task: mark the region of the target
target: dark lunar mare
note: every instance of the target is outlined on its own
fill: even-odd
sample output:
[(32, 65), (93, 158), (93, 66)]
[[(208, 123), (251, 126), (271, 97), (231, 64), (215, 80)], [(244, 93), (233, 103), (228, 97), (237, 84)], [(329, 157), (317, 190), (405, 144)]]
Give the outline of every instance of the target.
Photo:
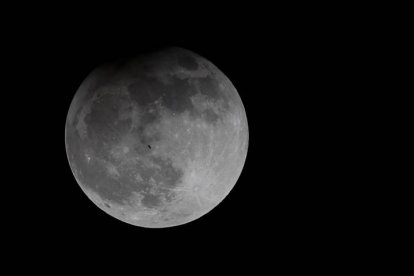
[(199, 67), (197, 61), (195, 57), (189, 53), (180, 53), (178, 56), (177, 61), (178, 65), (188, 70), (193, 71), (198, 69)]
[(145, 107), (156, 100), (161, 99), (162, 105), (167, 109), (178, 114), (182, 113), (187, 110), (190, 111), (194, 109), (190, 97), (197, 93), (187, 80), (184, 80), (176, 78), (172, 78), (172, 84), (164, 84), (159, 80), (153, 77), (148, 77), (142, 76), (134, 82), (128, 87), (132, 99), (136, 101), (141, 107)]
[(192, 102), (191, 97), (196, 96), (197, 92), (206, 97), (206, 99), (215, 102), (221, 100), (223, 112), (227, 112), (229, 109), (229, 99), (223, 93), (219, 93), (219, 84), (214, 78), (210, 77), (198, 78), (199, 88), (198, 90), (193, 83), (191, 83), (186, 79), (181, 79), (177, 77), (171, 77), (171, 83), (165, 84), (153, 77), (143, 76), (128, 85), (128, 90), (132, 99), (139, 104), (142, 109), (145, 109), (156, 100), (160, 100), (162, 106), (174, 114), (179, 115), (188, 110), (190, 117), (195, 118), (203, 117), (207, 123), (215, 124), (221, 117), (221, 115), (210, 109), (201, 111), (196, 109)]
[[(75, 164), (82, 186), (100, 196), (103, 200), (120, 205), (129, 204), (138, 193), (143, 196), (142, 203), (145, 207), (154, 208), (160, 205), (163, 197), (170, 200), (174, 198), (170, 190), (180, 183), (184, 173), (172, 166), (171, 160), (165, 160), (151, 156), (151, 152), (146, 144), (153, 142), (155, 138), (144, 136), (144, 128), (159, 119), (160, 115), (156, 112), (150, 113), (147, 109), (153, 107), (152, 102), (146, 102), (145, 109), (141, 109), (142, 115), (140, 127), (134, 130), (133, 134), (137, 139), (130, 149), (129, 155), (118, 159), (111, 156), (110, 152), (131, 129), (131, 118), (120, 119), (121, 113), (130, 112), (128, 108), (123, 108), (130, 99), (120, 95), (106, 94), (99, 97), (91, 103), (90, 111), (84, 118), (87, 128), (87, 139), (82, 139), (76, 129), (75, 125), (69, 126), (67, 134), (67, 150), (71, 164)], [(131, 155), (147, 158), (159, 167), (147, 167), (144, 163), (136, 161)], [(114, 166), (117, 172), (112, 174), (109, 173), (108, 166)], [(91, 152), (91, 158), (88, 162), (85, 152)], [(154, 180), (155, 186), (150, 185), (150, 178)], [(137, 172), (141, 179), (137, 181)], [(150, 193), (152, 188), (155, 193)], [(78, 115), (82, 112), (79, 109)], [(74, 122), (78, 122), (78, 117)]]

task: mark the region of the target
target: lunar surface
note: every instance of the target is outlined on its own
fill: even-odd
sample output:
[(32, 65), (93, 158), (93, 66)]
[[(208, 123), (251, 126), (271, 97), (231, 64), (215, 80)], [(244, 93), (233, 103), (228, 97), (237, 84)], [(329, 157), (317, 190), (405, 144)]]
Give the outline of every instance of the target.
[(98, 206), (108, 214), (125, 222), (142, 227), (155, 228), (169, 227), (184, 224), (199, 218), (217, 206), (229, 193), (239, 178), (245, 162), (248, 145), (248, 128), (246, 114), (240, 96), (231, 82), (217, 67), (203, 57), (182, 48), (168, 48), (140, 56), (102, 65), (91, 72), (78, 89), (71, 104), (66, 121), (65, 138), (67, 157), (74, 176), (84, 192)]

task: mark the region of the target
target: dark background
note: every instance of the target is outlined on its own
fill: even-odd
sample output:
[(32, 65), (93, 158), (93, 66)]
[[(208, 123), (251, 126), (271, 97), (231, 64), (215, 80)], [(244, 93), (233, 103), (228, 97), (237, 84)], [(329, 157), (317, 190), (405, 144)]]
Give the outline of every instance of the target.
[[(19, 39), (20, 57), (27, 65), (24, 70), (18, 69), (27, 79), (19, 81), (31, 90), (25, 92), (24, 101), (33, 122), (23, 122), (29, 133), (34, 157), (30, 166), (32, 187), (35, 199), (36, 216), (29, 215), (26, 219), (37, 226), (32, 238), (35, 242), (38, 235), (49, 245), (53, 247), (54, 241), (68, 245), (87, 242), (94, 246), (116, 246), (129, 243), (128, 247), (138, 247), (153, 243), (194, 243), (194, 239), (205, 246), (217, 244), (220, 240), (239, 244), (253, 242), (250, 238), (246, 239), (242, 235), (256, 235), (257, 240), (261, 236), (253, 233), (270, 231), (281, 216), (277, 208), (279, 195), (269, 197), (277, 182), (277, 176), (273, 173), (278, 162), (275, 154), (278, 150), (277, 143), (279, 134), (277, 130), (281, 125), (278, 97), (280, 91), (280, 77), (283, 71), (278, 64), (286, 52), (273, 41), (278, 34), (266, 28), (261, 30), (240, 18), (227, 24), (216, 22), (211, 18), (195, 17), (193, 22), (183, 22), (179, 20), (163, 19), (162, 14), (155, 17), (141, 15), (126, 19), (121, 15), (110, 17), (95, 14), (80, 21), (76, 18), (61, 20), (58, 15), (47, 21), (38, 20), (33, 26), (27, 25)], [(117, 220), (101, 211), (86, 197), (74, 178), (69, 166), (65, 150), (64, 134), (66, 117), (71, 102), (80, 84), (92, 70), (101, 63), (124, 57), (129, 57), (148, 51), (169, 46), (179, 46), (197, 53), (211, 61), (226, 74), (233, 83), (241, 96), (248, 117), (250, 136), (250, 145), (245, 168), (237, 184), (229, 196), (211, 212), (199, 219), (185, 225), (164, 229), (148, 229), (132, 226)]]
[[(346, 242), (355, 230), (344, 223), (349, 219), (341, 206), (346, 189), (341, 184), (351, 181), (336, 157), (350, 149), (348, 143), (341, 143), (345, 136), (349, 142), (356, 139), (343, 129), (347, 127), (341, 111), (353, 95), (348, 80), (359, 76), (345, 69), (352, 61), (354, 48), (360, 46), (348, 39), (349, 31), (335, 12), (319, 17), (309, 12), (307, 6), (284, 7), (223, 6), (204, 3), (181, 8), (164, 6), (156, 9), (143, 7), (101, 7), (69, 9), (65, 6), (36, 7), (36, 13), (27, 8), (24, 14), (7, 22), (4, 60), (9, 60), (7, 80), (14, 102), (20, 106), (18, 113), (13, 103), (3, 109), (14, 119), (9, 127), (13, 142), (18, 141), (22, 154), (14, 155), (17, 187), (17, 207), (10, 212), (17, 225), (24, 224), (16, 231), (30, 253), (44, 247), (49, 253), (76, 250), (79, 259), (88, 260), (89, 253), (107, 255), (121, 252), (129, 257), (132, 250), (139, 260), (143, 254), (168, 259), (183, 251), (186, 259), (201, 253), (208, 255), (213, 267), (233, 256), (238, 256), (240, 260), (259, 257), (263, 262), (276, 257), (268, 252), (277, 251), (277, 258), (287, 259), (298, 254), (309, 255), (323, 243), (326, 250), (340, 243)], [(133, 56), (151, 49), (178, 45), (199, 54), (214, 63), (232, 82), (241, 96), (247, 115), (249, 127), (249, 149), (244, 169), (237, 183), (227, 198), (208, 214), (188, 224), (164, 229), (147, 229), (129, 225), (115, 219), (98, 209), (83, 193), (72, 174), (66, 155), (64, 136), (66, 116), (73, 97), (82, 81), (98, 64), (118, 58)], [(350, 235), (342, 235), (345, 228)]]

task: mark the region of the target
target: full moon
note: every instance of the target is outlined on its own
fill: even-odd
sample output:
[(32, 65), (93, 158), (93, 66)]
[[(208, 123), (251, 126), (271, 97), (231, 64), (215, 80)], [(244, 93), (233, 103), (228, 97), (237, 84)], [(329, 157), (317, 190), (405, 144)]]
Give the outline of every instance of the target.
[(91, 72), (78, 89), (71, 103), (66, 121), (65, 132), (66, 151), (70, 167), (76, 180), (86, 195), (101, 209), (111, 216), (133, 225), (150, 228), (160, 228), (180, 225), (196, 220), (213, 209), (229, 194), (240, 176), (246, 159), (248, 144), (248, 127), (246, 114), (241, 98), (230, 80), (210, 61), (190, 51), (180, 48), (167, 48), (131, 58), (101, 65)]

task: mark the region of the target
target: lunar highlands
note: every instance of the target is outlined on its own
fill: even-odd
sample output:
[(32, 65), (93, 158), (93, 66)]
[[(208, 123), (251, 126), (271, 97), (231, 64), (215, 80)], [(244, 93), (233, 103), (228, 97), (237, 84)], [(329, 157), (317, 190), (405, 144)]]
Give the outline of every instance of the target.
[(125, 222), (142, 227), (155, 228), (171, 227), (193, 221), (210, 211), (226, 197), (237, 181), (243, 168), (248, 148), (248, 128), (246, 114), (240, 96), (228, 78), (211, 62), (193, 52), (180, 48), (168, 48), (129, 59), (124, 59), (98, 67), (85, 79), (74, 96), (67, 116), (65, 132), (66, 152), (72, 172), (82, 189), (93, 202), (108, 214)]

